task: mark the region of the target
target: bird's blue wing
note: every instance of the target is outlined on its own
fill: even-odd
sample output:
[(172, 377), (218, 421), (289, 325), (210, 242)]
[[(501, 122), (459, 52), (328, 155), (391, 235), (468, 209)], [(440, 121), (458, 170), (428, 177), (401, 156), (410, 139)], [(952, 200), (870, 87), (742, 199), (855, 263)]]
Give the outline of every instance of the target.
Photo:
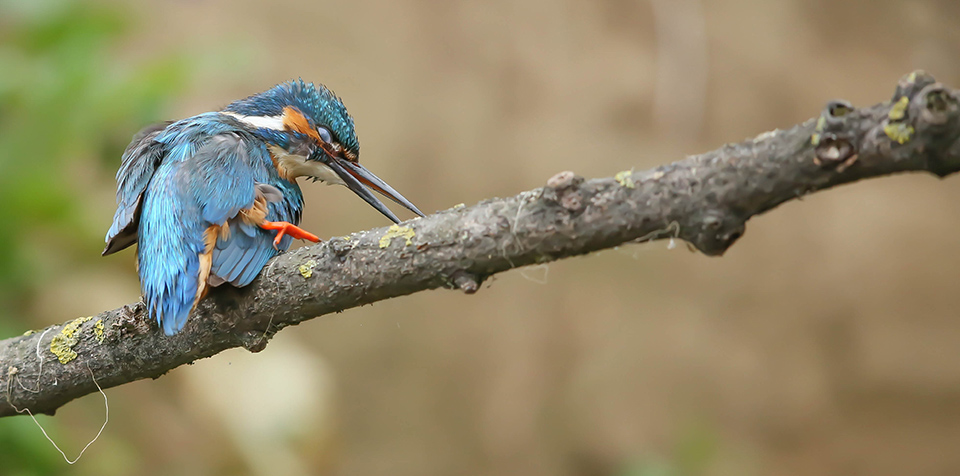
[[(275, 256), (278, 252), (273, 246), (273, 233), (238, 219), (230, 220), (230, 234), (228, 239), (218, 239), (213, 253), (211, 274), (213, 278), (210, 282), (217, 284), (228, 282), (237, 287), (246, 286), (257, 276), (269, 259)], [(284, 237), (277, 248), (285, 249), (290, 246), (291, 237)]]
[(237, 216), (240, 211), (251, 207), (256, 196), (256, 178), (262, 174), (265, 165), (262, 153), (266, 152), (262, 143), (236, 133), (224, 133), (212, 137), (200, 147), (191, 159), (186, 162), (187, 172), (183, 178), (187, 191), (194, 196), (200, 208), (201, 218), (210, 225), (222, 225), (228, 220)]
[(157, 169), (144, 194), (138, 226), (138, 268), (143, 296), (150, 316), (157, 320), (167, 335), (172, 335), (181, 329), (199, 294), (200, 259), (205, 250), (203, 235), (207, 226), (201, 221), (199, 207), (194, 198), (185, 192), (184, 183), (180, 180), (186, 168), (183, 161), (165, 161)]
[[(259, 227), (260, 222), (252, 222), (239, 212), (253, 207), (256, 202), (265, 207), (265, 220), (299, 223), (299, 213), (291, 213), (291, 207), (299, 211), (302, 201), (299, 189), (280, 179), (264, 144), (258, 141), (235, 141), (219, 136), (210, 141), (221, 143), (212, 149), (220, 152), (216, 157), (199, 157), (208, 164), (201, 167), (201, 184), (196, 189), (200, 194), (197, 199), (203, 204), (203, 219), (212, 224), (221, 224), (225, 222), (230, 232), (219, 235), (212, 253), (211, 283), (229, 282), (238, 287), (246, 286), (256, 277), (269, 259), (290, 246), (293, 238), (283, 237), (276, 249), (273, 243), (275, 233)], [(210, 171), (223, 170), (228, 166), (232, 176), (229, 180), (224, 180), (221, 173), (214, 173), (207, 177), (202, 176)], [(238, 193), (244, 193), (243, 200), (237, 200)], [(237, 183), (244, 183), (243, 188), (238, 188)]]
[[(218, 285), (224, 281), (238, 287), (246, 286), (256, 277), (268, 261), (280, 251), (288, 249), (293, 239), (289, 236), (284, 236), (274, 249), (274, 232), (266, 230), (244, 220), (239, 216), (228, 221), (230, 232), (227, 238), (218, 239), (212, 257), (211, 284)], [(263, 180), (271, 182), (277, 186), (267, 183), (257, 182), (257, 195), (266, 197), (267, 207), (266, 219), (270, 221), (283, 221), (295, 224), (299, 223), (302, 198), (299, 188), (267, 177)]]
[(118, 183), (117, 196), (117, 208), (112, 225), (105, 236), (106, 246), (102, 254), (105, 256), (124, 249), (137, 241), (138, 220), (143, 193), (162, 159), (165, 151), (165, 145), (154, 140), (170, 123), (166, 122), (148, 126), (135, 135), (122, 156), (122, 163), (116, 177)]

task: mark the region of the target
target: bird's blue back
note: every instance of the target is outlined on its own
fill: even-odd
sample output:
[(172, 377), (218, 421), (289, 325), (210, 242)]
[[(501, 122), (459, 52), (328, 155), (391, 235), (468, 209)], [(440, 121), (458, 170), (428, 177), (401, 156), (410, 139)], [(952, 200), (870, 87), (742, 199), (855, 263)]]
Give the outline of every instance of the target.
[[(260, 187), (267, 186), (282, 193), (282, 199), (267, 202), (267, 220), (298, 224), (304, 200), (297, 184), (280, 177), (265, 143), (252, 134), (233, 118), (222, 113), (205, 113), (158, 128), (151, 129), (132, 143), (125, 154), (118, 175), (118, 209), (107, 237), (108, 244), (120, 235), (130, 235), (129, 242), (138, 241), (138, 267), (144, 298), (151, 316), (157, 319), (169, 336), (182, 328), (199, 295), (202, 256), (209, 251), (211, 283), (229, 282), (236, 286), (245, 286), (254, 279), (269, 259), (278, 253), (273, 244), (274, 233), (243, 220), (238, 212), (252, 208)], [(217, 234), (214, 247), (208, 250), (204, 238), (210, 228), (225, 224), (230, 228), (229, 233)], [(287, 249), (292, 240), (286, 235), (278, 246), (279, 251)]]

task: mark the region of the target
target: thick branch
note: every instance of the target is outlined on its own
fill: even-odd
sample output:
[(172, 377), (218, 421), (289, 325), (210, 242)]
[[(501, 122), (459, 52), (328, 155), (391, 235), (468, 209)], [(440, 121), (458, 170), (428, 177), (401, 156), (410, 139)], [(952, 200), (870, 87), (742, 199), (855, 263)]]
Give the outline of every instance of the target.
[(742, 235), (747, 220), (784, 202), (812, 192), (863, 179), (908, 171), (927, 171), (942, 176), (960, 170), (960, 93), (940, 86), (924, 73), (914, 73), (902, 79), (892, 101), (859, 110), (839, 101), (829, 103), (820, 117), (785, 131), (768, 132), (756, 138), (644, 172), (623, 172), (614, 177), (586, 181), (566, 171), (550, 179), (545, 187), (504, 199), (491, 199), (470, 207), (456, 207), (397, 227), (375, 229), (284, 254), (273, 260), (254, 283), (240, 291), (223, 286), (202, 302), (182, 333), (166, 338), (145, 316), (141, 302), (0, 342), (0, 416), (15, 414), (17, 408), (52, 414), (61, 405), (96, 390), (91, 373), (104, 388), (144, 378), (155, 378), (176, 367), (239, 345), (257, 352), (277, 330), (318, 316), (398, 296), (445, 286), (473, 293), (487, 276), (514, 268), (579, 255), (631, 242), (673, 237), (685, 240), (707, 255), (720, 255)]

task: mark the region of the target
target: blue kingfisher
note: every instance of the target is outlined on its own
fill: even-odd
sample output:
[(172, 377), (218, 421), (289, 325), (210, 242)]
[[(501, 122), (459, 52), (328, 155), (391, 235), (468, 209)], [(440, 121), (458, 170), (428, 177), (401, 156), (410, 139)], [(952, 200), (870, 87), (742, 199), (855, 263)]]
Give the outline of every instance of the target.
[(105, 256), (138, 242), (138, 271), (147, 311), (169, 336), (182, 330), (190, 313), (211, 287), (227, 283), (240, 288), (250, 283), (272, 257), (289, 248), (293, 238), (318, 242), (320, 238), (298, 227), (303, 207), (303, 197), (296, 178), (301, 177), (344, 185), (395, 223), (400, 221), (370, 190), (376, 191), (420, 216), (424, 216), (411, 202), (358, 163), (359, 147), (353, 121), (340, 99), (325, 87), (297, 80), (282, 83), (264, 92), (233, 102), (222, 110), (148, 127), (137, 134), (124, 152), (117, 176), (117, 209), (106, 239)]

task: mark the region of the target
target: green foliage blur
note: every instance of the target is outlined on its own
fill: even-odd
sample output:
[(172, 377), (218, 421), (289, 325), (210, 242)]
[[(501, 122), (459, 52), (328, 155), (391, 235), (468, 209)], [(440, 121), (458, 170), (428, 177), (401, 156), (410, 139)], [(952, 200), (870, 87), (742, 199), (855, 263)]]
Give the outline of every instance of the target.
[[(130, 27), (130, 14), (119, 6), (68, 0), (0, 0), (0, 199), (6, 216), (0, 223), (0, 339), (47, 323), (30, 321), (25, 317), (34, 292), (56, 277), (58, 266), (72, 266), (97, 259), (105, 230), (86, 219), (90, 183), (109, 183), (119, 164), (119, 158), (130, 137), (141, 126), (161, 118), (163, 105), (186, 85), (190, 60), (181, 53), (145, 61), (123, 60), (123, 40)], [(0, 424), (0, 473), (7, 475), (55, 474), (69, 469), (29, 418), (5, 418)], [(45, 418), (44, 425), (53, 436), (58, 433), (57, 422)]]
[[(62, 253), (56, 263), (90, 258), (91, 241), (102, 240), (103, 231), (89, 226), (78, 211), (89, 191), (82, 188), (84, 177), (114, 173), (119, 163), (119, 158), (133, 131), (161, 116), (160, 107), (184, 85), (188, 61), (181, 55), (139, 63), (114, 60), (128, 26), (124, 12), (113, 6), (60, 0), (24, 1), (0, 3), (0, 180), (0, 202), (7, 206), (6, 220), (0, 222), (0, 323), (0, 333), (7, 335), (20, 327), (20, 323), (10, 327), (11, 314), (17, 314), (34, 289), (50, 276), (35, 269), (31, 258), (39, 253)], [(38, 244), (56, 243), (58, 247), (37, 249)]]
[(711, 427), (704, 426), (702, 423), (683, 430), (674, 446), (667, 456), (653, 455), (638, 458), (628, 464), (616, 476), (694, 476), (706, 474), (710, 465), (715, 459), (719, 444), (719, 437)]

